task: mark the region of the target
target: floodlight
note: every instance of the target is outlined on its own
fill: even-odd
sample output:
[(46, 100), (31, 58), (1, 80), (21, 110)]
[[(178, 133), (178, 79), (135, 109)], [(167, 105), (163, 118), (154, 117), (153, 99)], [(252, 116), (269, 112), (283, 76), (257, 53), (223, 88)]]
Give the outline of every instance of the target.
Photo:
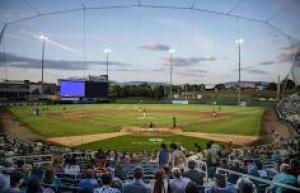
[(167, 51), (171, 54), (173, 54), (175, 51), (175, 49), (171, 48)]
[(108, 54), (112, 52), (111, 51), (110, 49), (104, 49), (104, 53)]
[(238, 39), (234, 42), (237, 44), (243, 44), (244, 42), (245, 41), (241, 38)]
[(44, 34), (39, 36), (39, 39), (46, 41), (48, 41), (48, 38), (46, 33)]

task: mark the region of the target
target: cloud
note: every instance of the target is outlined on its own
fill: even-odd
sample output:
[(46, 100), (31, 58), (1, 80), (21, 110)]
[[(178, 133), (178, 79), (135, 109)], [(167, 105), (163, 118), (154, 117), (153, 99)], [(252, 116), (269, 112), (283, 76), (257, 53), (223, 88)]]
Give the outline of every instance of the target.
[[(254, 68), (254, 66), (243, 66), (245, 67), (241, 67), (241, 71), (248, 71)], [(238, 68), (234, 68), (232, 71), (238, 72)]]
[[(198, 64), (199, 62), (208, 61), (213, 61), (217, 60), (217, 58), (213, 56), (211, 57), (192, 57), (188, 58), (182, 57), (174, 57), (172, 61), (173, 62), (173, 66), (182, 67), (192, 66)], [(164, 66), (169, 66), (170, 64), (170, 58), (168, 57), (164, 57), (162, 63)]]
[(124, 68), (114, 68), (116, 69), (111, 69), (112, 71), (121, 72), (162, 72), (166, 70), (161, 68), (157, 69), (134, 69), (130, 68), (132, 69)]
[[(73, 60), (58, 60), (46, 59), (44, 65), (45, 63), (45, 68), (49, 69), (64, 70), (82, 70), (87, 69), (90, 67), (94, 65), (106, 65), (106, 61), (87, 61), (84, 63), (83, 61)], [(0, 66), (4, 66), (5, 62), (12, 67), (23, 68), (31, 68), (40, 69), (41, 67), (41, 59), (32, 58), (28, 57), (24, 57), (9, 53), (5, 53), (5, 61), (4, 60), (4, 53), (0, 51)], [(128, 66), (131, 64), (127, 64), (120, 62), (114, 61), (110, 61), (109, 64), (111, 66)]]
[(284, 62), (289, 62), (293, 60), (293, 57), (298, 56), (300, 55), (300, 42), (299, 42), (295, 44), (290, 47), (285, 47), (281, 53), (279, 53), (278, 57), (279, 61)]
[[(255, 74), (264, 75), (269, 74), (268, 72), (264, 70), (259, 69), (258, 70), (256, 66), (244, 66), (246, 67), (242, 67), (241, 70), (241, 71), (251, 74)], [(237, 72), (238, 72), (238, 69), (235, 69), (232, 71)]]
[(261, 62), (258, 64), (266, 66), (271, 65), (277, 64), (279, 62), (277, 61), (263, 61), (265, 62)]
[(247, 72), (251, 74), (257, 74), (264, 75), (269, 73), (263, 70), (257, 69), (250, 69), (245, 72)]
[(176, 72), (175, 74), (183, 76), (196, 77), (204, 77), (205, 75), (201, 73), (191, 72)]
[(153, 69), (150, 71), (155, 72), (162, 72), (166, 70), (166, 69), (161, 68), (159, 69)]
[(208, 71), (207, 70), (197, 69), (186, 69), (182, 71), (175, 71), (175, 74), (183, 76), (198, 77), (204, 77), (207, 72), (208, 74)]
[(149, 42), (145, 45), (139, 46), (141, 48), (153, 51), (167, 51), (171, 48), (167, 45), (154, 42)]

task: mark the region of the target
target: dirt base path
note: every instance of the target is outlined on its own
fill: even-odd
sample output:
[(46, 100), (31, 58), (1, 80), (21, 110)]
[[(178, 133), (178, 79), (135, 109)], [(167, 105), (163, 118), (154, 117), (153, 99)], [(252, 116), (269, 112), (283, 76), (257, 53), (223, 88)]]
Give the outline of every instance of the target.
[(0, 118), (4, 128), (2, 132), (6, 135), (12, 137), (22, 139), (26, 139), (32, 141), (39, 141), (44, 142), (46, 139), (35, 133), (31, 130), (21, 124), (14, 116), (9, 113), (5, 111), (0, 111)]
[[(127, 131), (130, 129), (122, 129), (122, 132), (106, 133), (89, 135), (77, 136), (60, 137), (50, 138), (48, 140), (55, 143), (65, 146), (73, 147), (96, 141), (99, 141), (107, 139), (114, 137), (117, 137), (125, 135), (134, 135), (137, 133), (133, 132), (134, 133)], [(184, 132), (178, 131), (180, 132), (175, 134), (190, 137), (213, 140), (213, 141), (228, 142), (226, 143), (231, 142), (237, 145), (241, 145), (248, 144), (252, 143), (258, 140), (259, 137), (255, 136), (246, 136), (236, 135), (218, 134), (210, 133), (188, 132)], [(158, 132), (147, 131), (147, 132), (141, 132), (137, 135), (142, 136), (161, 136), (156, 133)], [(162, 129), (163, 130), (167, 129), (165, 128), (155, 128), (158, 130)], [(135, 130), (139, 129), (136, 127), (134, 127), (134, 131)], [(138, 128), (141, 130), (146, 130), (143, 128)], [(164, 134), (160, 135), (163, 136)]]
[(64, 146), (73, 147), (96, 141), (99, 141), (115, 137), (117, 137), (129, 134), (131, 133), (121, 132), (112, 132), (110, 133), (105, 133), (88, 135), (76, 136), (60, 137), (48, 138), (48, 141), (59, 144)]
[(193, 137), (205, 139), (222, 142), (226, 142), (227, 143), (232, 142), (233, 144), (240, 145), (250, 144), (253, 143), (259, 139), (259, 136), (254, 136), (236, 135), (222, 134), (208, 133), (190, 132), (182, 132), (181, 135), (189, 137)]
[(258, 142), (258, 143), (262, 144), (265, 143), (269, 143), (273, 141), (275, 139), (276, 135), (280, 136), (286, 139), (291, 137), (297, 134), (294, 128), (293, 128), (287, 124), (284, 123), (279, 120), (275, 110), (274, 108), (270, 108), (265, 110), (262, 120), (262, 126), (261, 124), (262, 129), (260, 134), (261, 136)]

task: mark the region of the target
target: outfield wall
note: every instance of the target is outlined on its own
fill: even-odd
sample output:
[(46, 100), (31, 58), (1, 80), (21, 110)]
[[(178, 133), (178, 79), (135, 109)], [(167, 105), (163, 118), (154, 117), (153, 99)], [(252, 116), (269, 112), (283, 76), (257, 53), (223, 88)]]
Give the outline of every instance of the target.
[[(170, 99), (162, 99), (144, 98), (123, 98), (119, 99), (110, 99), (110, 103), (127, 104), (135, 104), (139, 103), (144, 104), (174, 104), (174, 102), (175, 101)], [(200, 104), (219, 105), (236, 105), (238, 104), (236, 100), (227, 99), (223, 99), (213, 100), (214, 99), (208, 100), (199, 99), (197, 100), (181, 100), (182, 101), (186, 101), (186, 103), (191, 104)], [(247, 106), (258, 106), (271, 107), (275, 107), (277, 101), (270, 101), (268, 100), (262, 101), (255, 99), (251, 100), (244, 100), (247, 104)], [(174, 100), (178, 101), (180, 100)], [(178, 104), (180, 103), (175, 103)]]

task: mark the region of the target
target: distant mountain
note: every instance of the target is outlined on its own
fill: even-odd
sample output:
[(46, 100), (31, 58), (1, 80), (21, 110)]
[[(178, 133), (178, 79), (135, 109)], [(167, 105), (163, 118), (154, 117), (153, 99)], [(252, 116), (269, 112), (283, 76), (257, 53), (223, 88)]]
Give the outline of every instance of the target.
[(156, 85), (166, 85), (169, 83), (163, 82), (159, 82), (143, 81), (127, 81), (125, 82), (116, 82), (120, 85), (139, 85), (143, 84)]
[[(246, 88), (258, 88), (262, 89), (266, 87), (266, 86), (270, 84), (270, 82), (266, 81), (241, 81), (241, 87)], [(224, 83), (226, 88), (237, 88), (239, 84), (238, 81), (229, 81)]]

